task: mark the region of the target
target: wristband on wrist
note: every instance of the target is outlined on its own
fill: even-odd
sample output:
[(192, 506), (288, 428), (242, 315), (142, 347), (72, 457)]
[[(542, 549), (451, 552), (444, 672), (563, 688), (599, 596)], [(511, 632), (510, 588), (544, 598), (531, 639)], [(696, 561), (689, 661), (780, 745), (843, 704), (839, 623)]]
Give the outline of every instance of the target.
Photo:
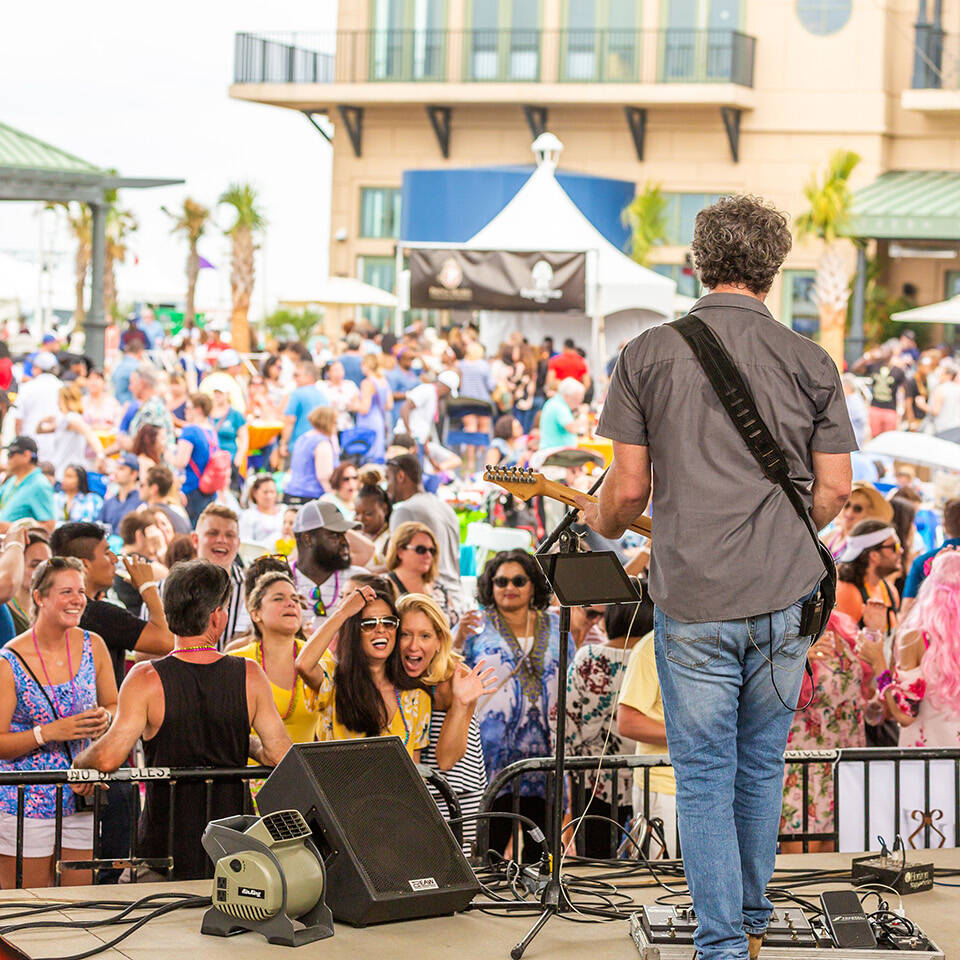
[(158, 588), (159, 584), (157, 580), (152, 580), (144, 583), (138, 588), (138, 591), (142, 596), (146, 590), (152, 587)]
[(890, 670), (885, 670), (877, 677), (877, 688), (878, 694), (882, 696), (885, 690), (894, 683)]
[(42, 746), (46, 744), (46, 742), (43, 736), (42, 731), (41, 725), (38, 724), (33, 727), (32, 731), (38, 746)]

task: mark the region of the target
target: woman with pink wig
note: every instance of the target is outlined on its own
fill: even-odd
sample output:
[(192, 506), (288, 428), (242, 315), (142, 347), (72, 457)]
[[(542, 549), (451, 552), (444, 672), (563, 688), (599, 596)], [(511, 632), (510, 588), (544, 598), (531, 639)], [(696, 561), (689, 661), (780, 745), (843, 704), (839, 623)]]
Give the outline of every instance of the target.
[[(862, 645), (873, 644), (862, 639), (856, 621), (835, 609), (823, 635), (807, 653), (813, 675), (813, 686), (805, 675), (798, 703), (798, 708), (788, 736), (787, 750), (817, 750), (865, 746), (864, 705), (873, 695), (860, 659)], [(801, 833), (804, 828), (804, 803), (807, 809), (807, 830), (822, 832), (832, 828), (834, 803), (832, 763), (809, 764), (807, 788), (804, 796), (802, 766), (787, 763), (785, 770), (784, 797), (781, 820), (781, 833)], [(833, 849), (830, 841), (810, 841), (809, 852), (826, 852)], [(790, 842), (783, 845), (783, 852), (803, 852), (800, 842)]]
[(960, 552), (949, 547), (935, 556), (914, 604), (898, 631), (895, 658), (895, 672), (887, 671), (877, 677), (877, 686), (890, 713), (901, 726), (899, 741), (900, 747), (956, 747), (960, 741)]

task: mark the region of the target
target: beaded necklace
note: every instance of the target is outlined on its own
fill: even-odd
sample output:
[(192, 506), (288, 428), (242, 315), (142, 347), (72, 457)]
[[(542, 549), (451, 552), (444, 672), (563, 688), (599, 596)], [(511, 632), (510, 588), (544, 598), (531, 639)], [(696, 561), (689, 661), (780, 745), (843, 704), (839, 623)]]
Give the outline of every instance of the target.
[(11, 598), (10, 602), (18, 614), (24, 619), (29, 621), (29, 619), (24, 611), (19, 604), (15, 596)]
[(179, 647), (174, 649), (173, 653), (203, 652), (201, 651), (216, 651), (217, 649), (216, 645), (204, 644), (206, 645), (201, 645), (189, 647)]
[(397, 705), (404, 728), (405, 733), (404, 740), (404, 746), (407, 747), (411, 733), (403, 711), (399, 689), (394, 686), (394, 689)]
[[(66, 641), (68, 668), (70, 675), (70, 682), (72, 694), (72, 702), (70, 716), (76, 715), (76, 701), (77, 695), (73, 673), (70, 646), (70, 641), (69, 634), (67, 634)], [(51, 680), (37, 642), (35, 626), (32, 626), (31, 632), (34, 648), (52, 695), (54, 686)], [(59, 710), (56, 705), (55, 695), (50, 697), (56, 718), (60, 718)]]
[[(290, 699), (286, 711), (280, 718), (285, 721), (289, 719), (293, 714), (296, 701), (297, 690), (300, 680), (299, 675), (296, 675), (294, 684), (290, 694)], [(258, 638), (257, 644), (258, 654), (258, 662), (266, 674), (264, 659), (263, 643), (262, 638)], [(294, 657), (296, 657), (297, 649), (296, 641), (294, 641)]]

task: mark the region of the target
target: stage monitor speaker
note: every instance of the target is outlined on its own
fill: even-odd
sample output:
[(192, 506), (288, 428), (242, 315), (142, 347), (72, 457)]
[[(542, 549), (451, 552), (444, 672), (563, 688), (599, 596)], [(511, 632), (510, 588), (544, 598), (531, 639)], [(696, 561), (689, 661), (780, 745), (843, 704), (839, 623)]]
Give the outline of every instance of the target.
[(296, 808), (310, 825), (315, 843), (324, 860), (327, 877), (325, 898), (336, 920), (356, 926), (449, 914), (464, 908), (480, 890), (474, 874), (399, 737), (390, 737), (294, 744), (256, 796), (259, 814)]

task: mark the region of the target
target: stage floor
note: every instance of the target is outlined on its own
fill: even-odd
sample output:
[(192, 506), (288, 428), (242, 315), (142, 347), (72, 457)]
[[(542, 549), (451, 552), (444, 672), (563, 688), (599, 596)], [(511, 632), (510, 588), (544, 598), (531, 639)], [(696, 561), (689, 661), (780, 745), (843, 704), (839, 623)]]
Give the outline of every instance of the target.
[[(116, 947), (99, 955), (110, 960), (159, 960), (170, 957), (252, 960), (266, 956), (322, 957), (326, 960), (364, 960), (368, 957), (416, 957), (421, 960), (457, 957), (472, 960), (508, 960), (510, 949), (523, 937), (533, 922), (529, 917), (505, 918), (472, 911), (455, 916), (360, 928), (337, 925), (334, 937), (295, 949), (271, 945), (253, 932), (225, 939), (200, 935), (201, 910), (183, 910), (153, 920)], [(628, 923), (613, 922), (592, 924), (552, 919), (525, 953), (527, 960), (567, 960), (572, 957), (611, 960), (637, 960), (639, 954), (628, 936)], [(94, 919), (90, 911), (70, 910), (69, 902), (102, 898), (132, 901), (149, 894), (173, 890), (205, 895), (210, 892), (210, 881), (176, 884), (144, 884), (27, 891), (0, 891), (0, 900), (35, 900), (64, 903), (62, 912), (47, 917), (75, 920)], [(936, 886), (930, 891), (904, 897), (905, 912), (944, 950), (948, 960), (960, 960), (960, 888)], [(80, 953), (112, 938), (122, 929), (117, 927), (78, 932), (68, 937), (58, 930), (23, 931), (9, 935), (8, 940), (30, 958), (55, 958)], [(849, 867), (853, 854), (786, 855), (778, 858), (779, 867), (812, 869)], [(960, 868), (960, 850), (915, 851), (910, 859), (932, 861), (940, 868)], [(654, 887), (633, 891), (636, 902), (652, 902), (658, 894)], [(15, 955), (0, 941), (0, 957)], [(810, 896), (818, 888), (808, 887), (803, 892)]]

